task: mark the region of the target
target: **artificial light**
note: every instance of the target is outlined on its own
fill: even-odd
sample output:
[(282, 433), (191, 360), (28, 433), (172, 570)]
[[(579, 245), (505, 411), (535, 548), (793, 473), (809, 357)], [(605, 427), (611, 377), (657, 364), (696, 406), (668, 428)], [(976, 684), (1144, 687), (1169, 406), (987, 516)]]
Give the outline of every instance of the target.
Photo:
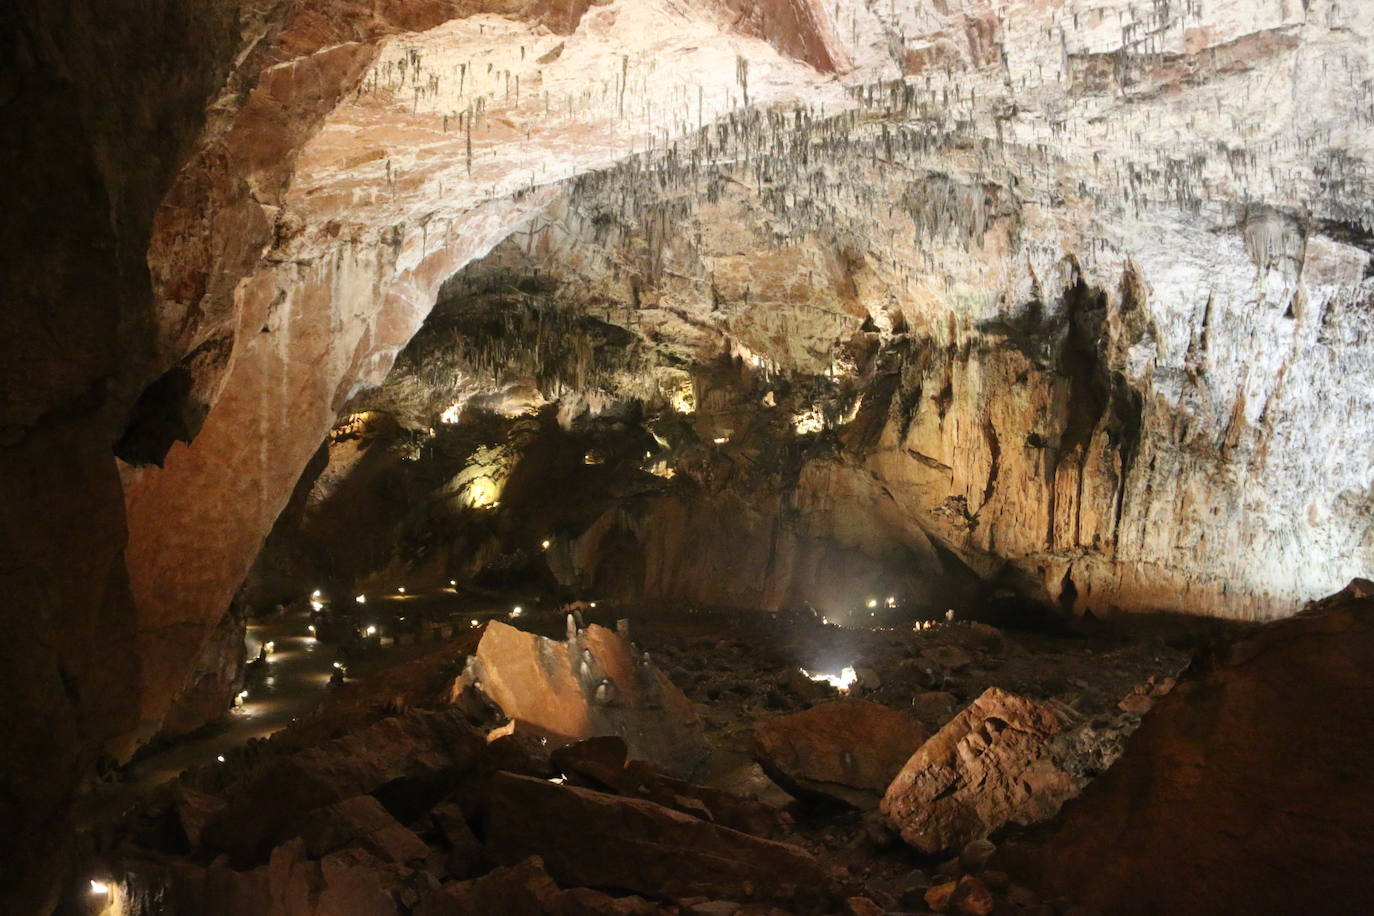
[(848, 692), (850, 688), (857, 680), (857, 675), (854, 668), (846, 665), (838, 675), (821, 673), (813, 674), (804, 669), (799, 669), (804, 676), (815, 682), (824, 682), (842, 692)]

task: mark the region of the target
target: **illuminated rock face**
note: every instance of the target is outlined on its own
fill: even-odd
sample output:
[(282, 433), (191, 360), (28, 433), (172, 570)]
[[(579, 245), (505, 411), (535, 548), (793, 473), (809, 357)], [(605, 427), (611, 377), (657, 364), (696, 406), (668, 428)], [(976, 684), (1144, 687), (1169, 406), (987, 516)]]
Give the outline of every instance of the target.
[[(903, 393), (937, 409), (894, 414), (852, 472), (882, 481), (859, 518), (892, 509), (915, 542), (933, 537), (983, 573), (1009, 558), (1025, 580), (1069, 607), (1153, 608), (1264, 617), (1353, 573), (1366, 559), (1358, 518), (1368, 486), (1354, 416), (1370, 389), (1357, 320), (1369, 257), (1359, 246), (1367, 207), (1368, 100), (1362, 86), (1373, 13), (1334, 3), (1286, 10), (1243, 2), (1219, 11), (1017, 9), (999, 14), (980, 2), (881, 14), (856, 3), (751, 5), (746, 15), (717, 3), (464, 4), (435, 2), (391, 16), (301, 4), (247, 56), (158, 216), (149, 258), (160, 303), (159, 362), (179, 360), (191, 375), (187, 427), (210, 405), (191, 445), (174, 445), (160, 468), (126, 471), (130, 575), (139, 610), (143, 735), (153, 732), (188, 674), (177, 647), (198, 644), (220, 614), (317, 442), (349, 395), (380, 380), (450, 274), (523, 226), (527, 248), (558, 248), (558, 181), (646, 152), (664, 175), (697, 156), (689, 199), (710, 198), (697, 221), (710, 227), (704, 246), (632, 212), (643, 249), (617, 255), (671, 270), (613, 282), (621, 301), (659, 298), (645, 316), (670, 352), (722, 342), (779, 370), (831, 371), (835, 347), (869, 316), (884, 333), (904, 323), (919, 357), (903, 364)], [(697, 129), (746, 104), (807, 112), (735, 126), (701, 146)], [(606, 253), (581, 250), (570, 263), (597, 284)], [(643, 196), (629, 172), (602, 180), (605, 196)], [(721, 193), (703, 163), (721, 156), (739, 164)], [(906, 89), (844, 90), (905, 76)], [(1315, 437), (1333, 444), (1317, 456), (1302, 443)]]
[[(189, 392), (177, 405), (176, 425), (193, 442), (173, 444), (157, 468), (123, 468), (130, 533), (128, 564), (138, 607), (142, 739), (156, 732), (172, 699), (191, 675), (186, 660), (222, 613), (310, 455), (354, 391), (382, 380), (395, 355), (420, 325), (442, 281), (518, 228), (555, 197), (551, 182), (612, 163), (684, 133), (745, 102), (814, 100), (839, 108), (844, 92), (829, 77), (758, 38), (734, 32), (717, 4), (456, 2), (435, 1), (377, 14), (364, 6), (299, 3), (244, 59), (156, 220), (148, 259), (160, 305), (156, 348), (161, 365), (177, 362), (190, 375)], [(745, 25), (761, 36), (778, 19), (761, 11)]]
[(688, 773), (705, 758), (706, 748), (700, 719), (685, 695), (622, 635), (597, 625), (574, 631), (570, 628), (567, 641), (558, 642), (491, 620), (455, 691), (471, 687), (491, 699), (509, 719), (534, 727), (535, 731), (567, 740), (609, 735), (621, 736), (635, 759), (647, 760), (675, 772)]

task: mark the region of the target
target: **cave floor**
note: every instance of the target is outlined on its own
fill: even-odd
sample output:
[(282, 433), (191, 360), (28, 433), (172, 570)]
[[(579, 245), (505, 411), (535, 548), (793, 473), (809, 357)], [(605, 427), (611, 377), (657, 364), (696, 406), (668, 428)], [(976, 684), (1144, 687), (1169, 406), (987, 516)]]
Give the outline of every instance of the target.
[[(685, 693), (702, 717), (713, 753), (692, 780), (782, 809), (791, 825), (788, 840), (875, 889), (890, 885), (894, 898), (916, 872), (934, 876), (950, 864), (920, 854), (880, 827), (876, 816), (838, 804), (795, 800), (768, 778), (754, 759), (754, 733), (759, 723), (834, 700), (843, 693), (799, 674), (836, 675), (852, 667), (856, 681), (847, 693), (907, 712), (932, 734), (989, 687), (1053, 703), (1086, 726), (1076, 775), (1089, 779), (1112, 763), (1147, 707), (1139, 698), (1170, 686), (1189, 660), (1189, 653), (1161, 636), (1085, 635), (1002, 630), (972, 621), (915, 621), (899, 610), (857, 614), (837, 625), (809, 615), (601, 604), (580, 607), (585, 622), (614, 626), (618, 619), (628, 620), (631, 638)], [(530, 589), (521, 594), (475, 594), (436, 589), (409, 595), (370, 596), (365, 610), (349, 606), (338, 611), (332, 633), (375, 624), (385, 633), (402, 619), (432, 635), (423, 639), (354, 641), (351, 649), (314, 639), (307, 628), (323, 619), (302, 605), (254, 622), (245, 641), (250, 658), (263, 641), (276, 645), (263, 669), (250, 675), (247, 700), (220, 723), (143, 756), (88, 796), (84, 821), (92, 830), (115, 823), (125, 812), (155, 803), (159, 788), (184, 770), (205, 774), (224, 753), (232, 770), (245, 745), (292, 725), (295, 736), (328, 733), (342, 710), (376, 707), (379, 699), (398, 695), (397, 684), (427, 682), (430, 693), (415, 705), (442, 703), (432, 685), (450, 682), (480, 634), (482, 621), (496, 618), (538, 634), (562, 639), (568, 614)], [(328, 686), (332, 664), (346, 657), (352, 684), (342, 692)], [(1011, 827), (1002, 838), (1023, 832)]]
[[(1154, 627), (1148, 637), (1136, 632), (1097, 636), (1001, 630), (971, 621), (913, 621), (896, 612), (856, 613), (839, 625), (823, 624), (810, 616), (628, 608), (596, 616), (630, 618), (632, 637), (692, 700), (705, 721), (715, 750), (703, 782), (785, 808), (794, 816), (795, 843), (873, 885), (900, 885), (915, 868), (933, 876), (944, 864), (898, 842), (876, 825), (876, 819), (842, 806), (795, 801), (764, 776), (753, 762), (755, 728), (762, 722), (834, 699), (839, 693), (822, 682), (811, 692), (798, 688), (797, 671), (835, 675), (852, 666), (859, 680), (848, 694), (907, 711), (933, 733), (990, 687), (1061, 705), (1087, 725), (1076, 774), (1091, 779), (1116, 760), (1144, 711), (1138, 697), (1157, 686), (1167, 690), (1189, 662), (1190, 653), (1166, 641), (1167, 623)], [(1013, 826), (1002, 833), (1004, 840), (1026, 832)]]
[[(272, 643), (275, 649), (260, 666), (250, 664), (243, 683), (247, 697), (220, 720), (189, 735), (150, 746), (117, 772), (112, 780), (98, 784), (82, 799), (81, 822), (91, 825), (110, 821), (151, 791), (189, 769), (209, 764), (254, 740), (266, 738), (320, 710), (330, 697), (330, 679), (335, 661), (346, 660), (351, 681), (358, 682), (434, 651), (433, 642), (389, 642), (385, 647), (373, 642), (360, 652), (314, 637), (310, 628), (320, 617), (303, 601), (253, 620), (245, 633), (245, 658), (256, 659), (263, 644)], [(355, 615), (360, 621), (387, 620), (411, 615), (450, 625), (449, 633), (462, 632), (472, 619), (483, 620), (508, 614), (505, 604), (483, 596), (460, 596), (445, 588), (408, 595), (374, 596), (373, 613)]]

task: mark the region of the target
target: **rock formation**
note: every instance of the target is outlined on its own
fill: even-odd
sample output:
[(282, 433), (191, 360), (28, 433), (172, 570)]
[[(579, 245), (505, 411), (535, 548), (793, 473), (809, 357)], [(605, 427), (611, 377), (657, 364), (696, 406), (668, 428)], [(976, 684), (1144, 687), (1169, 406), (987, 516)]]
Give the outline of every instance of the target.
[(922, 745), (929, 734), (909, 715), (876, 703), (858, 699), (843, 699), (764, 722), (756, 731), (757, 754), (765, 772), (782, 786), (797, 795), (814, 795), (833, 799), (859, 807), (873, 807), (912, 754)]
[(454, 688), (455, 697), (469, 689), (480, 692), (519, 726), (531, 726), (540, 734), (567, 741), (611, 734), (624, 739), (631, 755), (687, 774), (706, 756), (701, 723), (690, 701), (632, 643), (617, 633), (595, 624), (578, 630), (570, 617), (568, 640), (555, 641), (494, 621), (488, 622), (476, 650)]
[(644, 802), (502, 773), (493, 784), (488, 840), (497, 857), (512, 863), (530, 855), (540, 855), (553, 878), (567, 884), (608, 888), (663, 897), (708, 897), (739, 900), (786, 900), (805, 908), (817, 903), (826, 878), (820, 864), (800, 848), (757, 838)]
[(972, 840), (983, 839), (1009, 823), (1030, 824), (1050, 818), (1075, 789), (1072, 779), (1052, 758), (1051, 743), (1065, 728), (1064, 715), (1047, 704), (990, 688), (917, 750), (887, 788), (880, 807), (883, 814), (906, 842), (929, 854), (959, 849)]
[(1374, 800), (1364, 766), (1371, 734), (1369, 653), (1374, 650), (1374, 586), (1361, 579), (1336, 596), (1317, 602), (1296, 617), (1270, 624), (1217, 659), (1213, 668), (1186, 682), (1155, 706), (1117, 764), (1068, 807), (1041, 854), (1045, 880), (1053, 892), (1068, 893), (1103, 912), (1200, 914), (1226, 908), (1278, 914), (1316, 907), (1335, 913), (1368, 910), (1374, 895), (1366, 882), (1350, 880), (1360, 872), (1374, 837), (1366, 814)]

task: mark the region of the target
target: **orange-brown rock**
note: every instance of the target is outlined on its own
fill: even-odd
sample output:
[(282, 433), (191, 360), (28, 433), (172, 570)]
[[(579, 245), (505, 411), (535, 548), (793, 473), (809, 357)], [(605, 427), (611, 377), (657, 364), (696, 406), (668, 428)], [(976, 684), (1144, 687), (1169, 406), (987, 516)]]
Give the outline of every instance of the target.
[(983, 838), (1008, 823), (1030, 824), (1052, 816), (1075, 789), (1072, 780), (1049, 756), (1050, 743), (1065, 727), (1061, 713), (1040, 701), (1017, 696), (995, 687), (987, 690), (925, 743), (905, 764), (885, 793), (880, 810), (905, 841), (928, 854), (960, 849), (971, 840)]
[(992, 893), (982, 881), (972, 876), (964, 875), (959, 881), (950, 899), (950, 904), (954, 910), (966, 916), (989, 916), (995, 905), (995, 899)]
[(1316, 604), (1296, 617), (1268, 625), (1227, 653), (1212, 669), (1184, 682), (1156, 702), (1118, 762), (1066, 808), (1040, 858), (1047, 888), (1107, 914), (1295, 913), (1300, 912), (1359, 913), (1374, 910), (1374, 887), (1368, 880), (1368, 856), (1374, 845), (1374, 784), (1367, 769), (1374, 748), (1374, 599), (1357, 586)]
[(435, 807), (429, 814), (429, 819), (447, 847), (446, 866), (449, 877), (458, 880), (474, 877), (481, 873), (487, 863), (487, 856), (469, 824), (461, 806), (451, 801)]
[(949, 909), (957, 886), (957, 881), (949, 880), (932, 886), (924, 893), (923, 898), (927, 906), (934, 912), (943, 913)]
[(783, 788), (801, 797), (821, 797), (863, 808), (875, 807), (889, 784), (930, 733), (909, 715), (874, 702), (851, 698), (825, 703), (808, 710), (771, 719), (755, 729), (755, 756), (767, 774)]
[(177, 823), (188, 846), (194, 848), (200, 845), (202, 832), (206, 823), (225, 806), (223, 799), (188, 785), (176, 785), (173, 806), (177, 819)]
[(625, 768), (628, 761), (628, 749), (623, 738), (612, 734), (585, 739), (556, 749), (551, 754), (551, 762), (562, 771), (591, 781), (597, 787), (619, 791), (625, 780)]
[(563, 886), (588, 886), (662, 898), (698, 896), (745, 901), (789, 901), (802, 908), (817, 903), (825, 882), (821, 867), (810, 854), (797, 847), (745, 834), (645, 801), (508, 774), (499, 774), (493, 779), (487, 823), (487, 845), (497, 859), (511, 864), (531, 855), (540, 855), (549, 873)]
[(704, 759), (705, 749), (701, 722), (689, 700), (665, 675), (616, 632), (596, 625), (570, 632), (567, 640), (561, 642), (522, 631), (498, 621), (490, 621), (465, 672), (455, 685), (456, 692), (471, 684), (496, 703), (509, 718), (526, 722), (543, 731), (573, 739), (616, 734), (624, 739), (631, 756), (653, 762), (672, 772), (688, 772)]

